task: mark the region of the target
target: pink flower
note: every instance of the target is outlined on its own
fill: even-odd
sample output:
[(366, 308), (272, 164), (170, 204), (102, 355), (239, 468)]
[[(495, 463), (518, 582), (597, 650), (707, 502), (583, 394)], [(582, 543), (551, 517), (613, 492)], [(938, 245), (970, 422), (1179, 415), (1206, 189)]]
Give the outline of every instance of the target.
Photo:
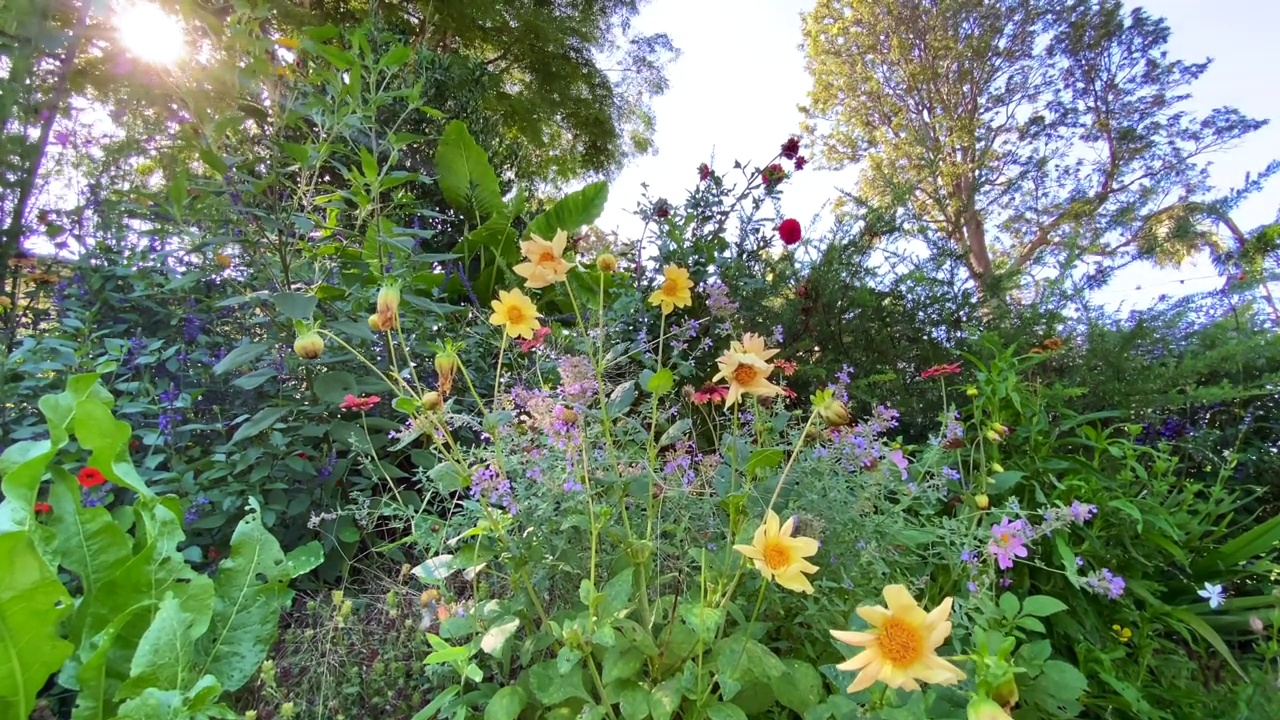
[(921, 373), (921, 378), (926, 379), (960, 373), (962, 369), (961, 363), (957, 363), (943, 364), (932, 366)]
[(340, 409), (345, 410), (354, 410), (363, 413), (372, 409), (380, 400), (380, 396), (360, 397), (348, 394), (340, 405)]
[(1002, 519), (1001, 523), (992, 526), (992, 540), (988, 547), (989, 552), (995, 557), (999, 568), (1005, 570), (1013, 567), (1015, 557), (1022, 558), (1027, 557), (1028, 552), (1025, 546), (1025, 524), (1023, 520), (1010, 521), (1007, 517)]
[(702, 162), (698, 168), (699, 182), (705, 182), (710, 179), (712, 172), (708, 164)]
[(723, 403), (727, 396), (728, 390), (727, 386), (705, 385), (701, 389), (695, 392), (693, 396), (693, 402), (698, 405), (708, 404), (706, 403), (718, 404)]
[(894, 464), (899, 470), (904, 481), (907, 477), (907, 471), (908, 461), (901, 449), (893, 449), (888, 452), (886, 456), (888, 460)]

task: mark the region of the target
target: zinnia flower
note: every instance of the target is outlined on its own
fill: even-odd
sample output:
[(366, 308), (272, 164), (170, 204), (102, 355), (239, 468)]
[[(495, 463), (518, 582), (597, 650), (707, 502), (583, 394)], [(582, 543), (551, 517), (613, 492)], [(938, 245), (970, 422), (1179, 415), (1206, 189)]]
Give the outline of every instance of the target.
[(966, 678), (963, 672), (936, 654), (936, 650), (950, 634), (952, 627), (949, 617), (953, 600), (947, 597), (933, 610), (926, 614), (904, 586), (896, 584), (884, 588), (883, 595), (888, 606), (859, 606), (855, 612), (873, 627), (867, 632), (831, 630), (831, 635), (840, 642), (863, 649), (860, 653), (836, 667), (843, 672), (861, 670), (847, 690), (850, 694), (866, 689), (878, 680), (893, 688), (920, 691), (919, 681), (937, 684), (950, 685)]
[(921, 379), (930, 379), (935, 377), (961, 373), (961, 363), (957, 363), (934, 365), (921, 373)]
[(769, 509), (764, 523), (757, 529), (750, 545), (734, 545), (733, 549), (751, 560), (767, 581), (775, 581), (784, 588), (798, 592), (813, 593), (814, 589), (805, 574), (816, 572), (819, 568), (803, 559), (815, 555), (820, 547), (815, 539), (801, 536), (792, 537), (796, 518), (791, 518), (784, 524), (780, 524), (779, 516)]
[(380, 400), (380, 396), (360, 397), (351, 394), (347, 394), (344, 400), (340, 405), (340, 409), (345, 410), (355, 410), (363, 413), (373, 408)]
[(490, 302), (494, 311), (489, 320), (492, 325), (504, 327), (507, 337), (531, 339), (536, 331), (541, 326), (538, 320), (541, 316), (532, 301), (519, 290), (499, 291), (499, 298)]
[(774, 360), (773, 365), (779, 369), (785, 376), (789, 377), (793, 375), (797, 368), (795, 361), (783, 359), (781, 360)]
[(528, 260), (513, 267), (515, 273), (526, 279), (526, 287), (533, 289), (541, 288), (566, 280), (568, 272), (572, 266), (562, 257), (569, 237), (564, 230), (558, 230), (551, 242), (533, 234), (530, 239), (520, 243), (521, 253)]
[(650, 295), (649, 300), (650, 305), (660, 306), (664, 315), (670, 314), (676, 307), (686, 307), (692, 304), (691, 290), (693, 286), (688, 270), (674, 265), (667, 265), (663, 271), (665, 279), (660, 287)]
[(107, 481), (102, 472), (94, 468), (86, 467), (81, 470), (78, 474), (77, 479), (80, 485), (85, 488), (90, 488), (102, 485)]
[(797, 220), (790, 218), (783, 220), (778, 229), (779, 235), (785, 245), (790, 246), (797, 244), (802, 238), (802, 229), (800, 224)]
[(782, 391), (765, 378), (773, 371), (773, 366), (753, 352), (745, 351), (743, 344), (733, 342), (730, 349), (716, 360), (721, 371), (711, 380), (715, 382), (724, 379), (729, 379), (729, 389), (725, 397), (726, 405), (734, 405), (744, 393), (764, 397), (775, 396)]
[(702, 405), (708, 403), (718, 404), (723, 402), (727, 396), (729, 388), (725, 386), (715, 385), (710, 383), (705, 385), (697, 391), (693, 393), (692, 398), (693, 403), (697, 405)]

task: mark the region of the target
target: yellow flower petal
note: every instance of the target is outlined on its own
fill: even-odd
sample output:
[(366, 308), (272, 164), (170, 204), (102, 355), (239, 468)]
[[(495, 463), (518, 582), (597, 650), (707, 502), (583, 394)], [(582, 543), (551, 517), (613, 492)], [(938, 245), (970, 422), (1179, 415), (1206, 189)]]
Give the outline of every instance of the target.
[(889, 610), (880, 606), (861, 606), (856, 609), (856, 613), (864, 620), (871, 625), (877, 627), (887, 622), (891, 615)]
[[(856, 631), (843, 631), (834, 629), (829, 631), (832, 637), (843, 643), (853, 646), (865, 646), (876, 640), (878, 636), (876, 634)], [(856, 667), (863, 667), (867, 663), (862, 663)]]

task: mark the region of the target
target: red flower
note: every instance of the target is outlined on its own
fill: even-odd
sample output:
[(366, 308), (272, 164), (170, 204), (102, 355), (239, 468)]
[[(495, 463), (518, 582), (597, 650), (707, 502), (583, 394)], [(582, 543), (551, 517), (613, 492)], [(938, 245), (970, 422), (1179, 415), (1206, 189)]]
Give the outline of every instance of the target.
[(794, 161), (794, 168), (797, 172), (803, 170), (807, 163), (807, 159), (803, 156), (797, 156)]
[(712, 172), (708, 164), (706, 163), (699, 164), (698, 170), (699, 182), (705, 182), (710, 179)]
[(930, 379), (936, 377), (961, 373), (961, 363), (957, 363), (934, 365), (921, 373), (921, 379)]
[(781, 145), (781, 155), (786, 159), (793, 160), (798, 156), (800, 148), (800, 141), (798, 137), (793, 136)]
[(707, 384), (693, 394), (693, 402), (698, 405), (708, 404), (706, 403), (718, 404), (722, 403), (728, 395), (728, 387)]
[(781, 165), (776, 163), (768, 166), (761, 172), (761, 178), (763, 183), (767, 186), (773, 186), (783, 181), (786, 177), (786, 173)]
[(785, 376), (789, 377), (793, 375), (797, 368), (797, 364), (792, 360), (780, 359), (778, 360), (773, 360), (772, 364), (780, 370)]
[(295, 453), (295, 457), (306, 460), (310, 457), (306, 452), (300, 451)]
[(90, 488), (102, 485), (107, 481), (105, 477), (98, 469), (87, 467), (80, 471), (77, 478), (80, 485), (85, 488)]
[(355, 410), (362, 413), (366, 412), (372, 409), (380, 400), (380, 396), (360, 397), (348, 394), (340, 405), (340, 409), (345, 410)]
[(790, 246), (797, 244), (802, 238), (802, 229), (800, 224), (797, 220), (790, 218), (783, 220), (778, 229), (778, 233), (785, 245)]
[(781, 390), (784, 396), (790, 399), (795, 399), (797, 396), (796, 392), (788, 387), (782, 387)]
[(520, 350), (523, 352), (529, 352), (543, 345), (545, 340), (549, 335), (551, 331), (550, 327), (546, 326), (542, 326), (536, 330), (532, 338), (520, 341)]
[(52, 508), (50, 504), (46, 502), (36, 502), (34, 505), (34, 511), (38, 514), (47, 514), (52, 512)]

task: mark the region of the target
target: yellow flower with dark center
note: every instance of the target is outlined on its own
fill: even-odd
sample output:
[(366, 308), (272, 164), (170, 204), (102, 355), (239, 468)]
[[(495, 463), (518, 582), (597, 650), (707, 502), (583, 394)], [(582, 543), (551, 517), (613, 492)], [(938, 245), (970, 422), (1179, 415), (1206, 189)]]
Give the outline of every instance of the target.
[(884, 588), (883, 595), (888, 606), (859, 606), (855, 612), (872, 626), (868, 632), (831, 630), (831, 635), (840, 642), (862, 648), (862, 652), (836, 667), (843, 672), (861, 670), (847, 690), (852, 693), (865, 689), (878, 680), (893, 688), (918, 691), (920, 687), (917, 681), (949, 685), (964, 679), (965, 673), (937, 655), (936, 650), (951, 634), (952, 624), (949, 619), (953, 600), (949, 597), (928, 614), (919, 606), (905, 586), (895, 584)]
[(784, 524), (780, 524), (779, 516), (769, 509), (764, 523), (757, 529), (750, 545), (734, 545), (733, 549), (751, 560), (767, 581), (775, 581), (784, 588), (798, 592), (813, 593), (814, 589), (805, 574), (816, 572), (819, 568), (803, 559), (818, 553), (819, 546), (817, 541), (811, 538), (793, 535), (795, 519), (791, 518)]
[(530, 239), (520, 243), (522, 255), (528, 260), (513, 267), (513, 271), (526, 279), (526, 287), (533, 289), (542, 288), (567, 279), (567, 273), (572, 267), (563, 257), (568, 238), (567, 233), (560, 229), (550, 243), (535, 234)]
[(508, 337), (531, 339), (540, 325), (538, 318), (542, 316), (537, 310), (531, 299), (517, 289), (509, 291), (499, 291), (499, 298), (490, 302), (494, 311), (489, 320), (491, 324), (503, 327)]
[(663, 315), (669, 314), (677, 307), (686, 307), (692, 304), (691, 290), (693, 286), (688, 270), (674, 265), (667, 265), (664, 269), (664, 280), (660, 287), (649, 296), (649, 304), (661, 307)]
[[(781, 389), (766, 379), (775, 367), (754, 353), (735, 351), (731, 349), (716, 360), (720, 371), (713, 379), (713, 383), (722, 379), (729, 380), (729, 389), (725, 397), (726, 407), (736, 403), (744, 393), (762, 397), (774, 396), (781, 393)], [(733, 346), (742, 346), (735, 342)]]

